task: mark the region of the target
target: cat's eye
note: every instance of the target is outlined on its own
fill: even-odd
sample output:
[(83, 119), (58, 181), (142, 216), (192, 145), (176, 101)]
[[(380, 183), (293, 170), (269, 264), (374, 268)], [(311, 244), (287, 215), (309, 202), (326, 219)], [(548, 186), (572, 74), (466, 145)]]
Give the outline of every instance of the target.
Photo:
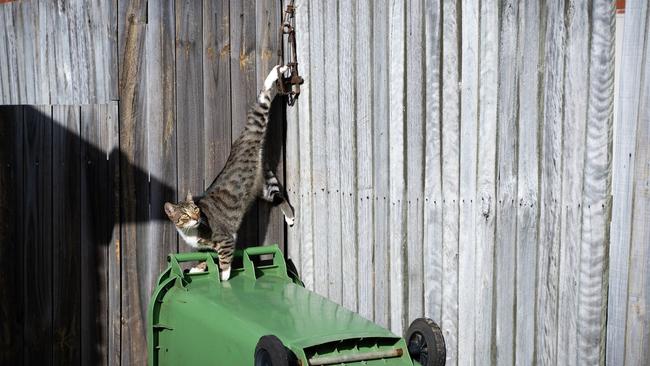
[(194, 211), (195, 214), (199, 213), (199, 208), (197, 207), (195, 207), (193, 211)]

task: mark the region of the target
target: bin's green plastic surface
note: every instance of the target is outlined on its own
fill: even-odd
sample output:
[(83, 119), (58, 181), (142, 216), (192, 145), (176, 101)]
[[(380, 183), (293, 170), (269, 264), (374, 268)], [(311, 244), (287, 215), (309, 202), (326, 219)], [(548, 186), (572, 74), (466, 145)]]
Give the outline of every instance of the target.
[[(254, 360), (254, 350), (260, 336), (274, 334), (289, 348), (304, 365), (308, 365), (307, 358), (364, 352), (363, 346), (354, 345), (353, 349), (336, 348), (337, 341), (372, 339), (380, 341), (368, 346), (365, 351), (383, 351), (389, 349), (402, 348), (402, 357), (345, 364), (384, 365), (412, 365), (404, 340), (381, 327), (305, 288), (288, 276), (283, 256), (277, 246), (249, 248), (235, 255), (242, 257), (243, 268), (233, 268), (230, 280), (221, 283), (214, 253), (182, 253), (168, 256), (169, 266), (161, 275), (149, 306), (148, 323), (148, 340), (149, 362), (150, 366), (191, 364), (212, 365), (252, 365)], [(191, 274), (182, 272), (180, 262), (207, 260), (208, 272)], [(256, 267), (250, 257), (266, 254), (273, 254), (273, 264)]]

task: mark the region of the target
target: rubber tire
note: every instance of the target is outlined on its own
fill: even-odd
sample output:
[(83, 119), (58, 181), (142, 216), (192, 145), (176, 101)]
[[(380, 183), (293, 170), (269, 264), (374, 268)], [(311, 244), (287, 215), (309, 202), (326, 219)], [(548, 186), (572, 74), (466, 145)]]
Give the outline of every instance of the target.
[(446, 348), (444, 338), (440, 327), (432, 320), (428, 318), (418, 318), (413, 321), (409, 327), (405, 335), (405, 339), (408, 348), (411, 338), (417, 333), (421, 334), (427, 347), (427, 360), (425, 365), (421, 364), (420, 363), (418, 354), (412, 354), (410, 349), (409, 354), (415, 364), (418, 364), (424, 366), (444, 366), (446, 361)]
[(289, 366), (289, 352), (283, 344), (280, 339), (273, 335), (265, 335), (260, 338), (256, 346), (254, 356), (255, 366), (261, 365), (261, 358), (268, 354), (268, 361), (270, 361), (270, 366)]

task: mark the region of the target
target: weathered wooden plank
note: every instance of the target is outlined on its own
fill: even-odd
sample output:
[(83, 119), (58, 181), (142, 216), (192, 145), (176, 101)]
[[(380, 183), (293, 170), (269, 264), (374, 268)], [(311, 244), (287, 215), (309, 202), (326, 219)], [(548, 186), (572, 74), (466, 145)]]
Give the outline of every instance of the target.
[[(285, 182), (288, 199), (294, 208), (296, 224), (288, 230), (286, 239), (288, 256), (291, 258), (299, 273), (302, 275), (302, 253), (301, 234), (302, 229), (301, 212), (300, 183), (301, 160), (305, 160), (300, 150), (300, 142), (299, 135), (300, 125), (299, 102), (291, 108), (287, 107), (286, 114), (287, 119), (285, 149), (285, 169), (286, 173), (285, 178)], [(304, 53), (297, 50), (299, 57), (299, 68), (301, 73), (305, 74), (304, 61), (306, 56)], [(300, 17), (308, 18), (308, 14), (304, 13), (304, 9), (295, 11), (300, 12)], [(283, 44), (285, 51), (289, 43), (285, 40)], [(299, 4), (302, 8), (306, 5)], [(298, 41), (297, 47), (300, 46)]]
[[(362, 0), (356, 3), (353, 10), (355, 15), (354, 42), (354, 58), (346, 61), (354, 64), (356, 103), (354, 111), (356, 118), (355, 134), (356, 154), (356, 185), (352, 188), (356, 191), (351, 193), (353, 198), (356, 198), (357, 248), (356, 258), (357, 262), (358, 284), (357, 289), (359, 314), (369, 319), (374, 319), (374, 295), (375, 289), (373, 276), (374, 272), (373, 264), (374, 248), (379, 244), (373, 241), (373, 204), (375, 200), (375, 195), (373, 183), (373, 134), (372, 87), (367, 87), (369, 82), (372, 85), (372, 37), (372, 1)], [(341, 75), (350, 75), (351, 71), (343, 71)], [(351, 91), (350, 85), (340, 86)], [(344, 43), (340, 43), (343, 47), (347, 47)], [(344, 242), (345, 246), (350, 245)], [(343, 56), (344, 52), (339, 52)]]
[(338, 96), (339, 91), (338, 86), (339, 69), (338, 58), (338, 36), (337, 25), (338, 3), (329, 1), (324, 3), (323, 15), (324, 35), (324, 53), (325, 121), (325, 148), (327, 183), (326, 191), (327, 199), (326, 203), (327, 217), (327, 271), (329, 279), (328, 288), (328, 297), (337, 303), (341, 303), (342, 295), (342, 276), (341, 223), (342, 219), (341, 212), (341, 171), (340, 148), (341, 138)]
[[(256, 28), (255, 52), (257, 79), (257, 87), (260, 88), (269, 72), (277, 63), (277, 53), (279, 46), (278, 32), (280, 21), (281, 2), (261, 2), (257, 1), (255, 10)], [(284, 183), (284, 132), (286, 116), (285, 100), (279, 96), (274, 102), (271, 109), (265, 144), (265, 157), (268, 164), (275, 172), (280, 182)], [(258, 233), (260, 245), (279, 244), (282, 249), (285, 243), (285, 230), (284, 217), (279, 209), (274, 209), (270, 203), (263, 201), (258, 201)]]
[(372, 101), (372, 114), (373, 118), (372, 141), (374, 200), (373, 214), (374, 262), (374, 321), (388, 328), (390, 324), (389, 267), (389, 210), (391, 198), (389, 190), (389, 169), (388, 165), (389, 155), (389, 83), (388, 22), (389, 16), (387, 0), (373, 1), (372, 18), (372, 60)]
[(49, 47), (48, 42), (50, 41), (48, 31), (48, 23), (49, 19), (47, 2), (40, 1), (37, 3), (38, 11), (38, 16), (34, 16), (34, 32), (37, 33), (37, 37), (27, 39), (34, 39), (36, 42), (34, 46), (35, 50), (36, 66), (35, 76), (37, 84), (36, 89), (39, 96), (34, 102), (38, 104), (51, 104), (51, 89), (49, 71), (49, 60), (48, 53)]
[(325, 147), (326, 136), (325, 121), (325, 86), (325, 69), (328, 65), (324, 61), (324, 32), (323, 17), (324, 9), (321, 1), (311, 1), (309, 5), (310, 48), (311, 108), (311, 115), (316, 117), (311, 125), (312, 153), (312, 164), (313, 216), (314, 283), (314, 289), (318, 294), (327, 295), (328, 291), (328, 276), (329, 270), (327, 266), (328, 247), (327, 234), (328, 230), (327, 195), (327, 168), (326, 164), (327, 158)]
[(480, 51), (479, 116), (476, 205), (476, 250), (475, 323), (475, 356), (477, 365), (493, 364), (495, 360), (493, 348), (494, 344), (493, 333), (494, 308), (493, 297), (497, 285), (494, 281), (494, 262), (496, 211), (496, 184), (497, 110), (498, 97), (497, 84), (499, 73), (498, 55), (499, 47), (499, 15), (498, 2), (494, 0), (481, 1), (480, 38)]
[(108, 284), (108, 319), (106, 325), (108, 331), (107, 340), (108, 365), (121, 365), (121, 336), (122, 314), (121, 303), (122, 297), (121, 274), (121, 262), (120, 249), (121, 242), (120, 181), (120, 169), (119, 164), (121, 159), (119, 140), (119, 123), (118, 102), (114, 101), (107, 105), (107, 117), (104, 126), (106, 133), (102, 135), (102, 145), (106, 147), (106, 158), (108, 162), (108, 174), (107, 179), (111, 181), (111, 197), (106, 210), (110, 211), (112, 227), (110, 239), (107, 244)]
[(80, 352), (81, 336), (80, 332), (81, 294), (80, 288), (81, 274), (80, 264), (81, 260), (81, 221), (80, 178), (81, 169), (80, 108), (72, 106), (53, 106), (53, 138), (52, 153), (54, 162), (52, 182), (53, 194), (52, 199), (53, 235), (54, 254), (53, 259), (53, 342), (53, 364), (72, 365), (80, 364)]
[(475, 341), (476, 315), (474, 311), (475, 297), (476, 240), (475, 231), (468, 228), (475, 228), (477, 219), (475, 205), (476, 198), (478, 125), (479, 61), (480, 54), (479, 41), (480, 32), (479, 15), (480, 10), (479, 3), (465, 0), (461, 2), (462, 14), (460, 27), (461, 31), (461, 41), (462, 57), (460, 61), (462, 86), (460, 90), (460, 194), (459, 227), (464, 229), (459, 230), (458, 261), (458, 363), (465, 365), (474, 365), (476, 355), (474, 351)]
[(4, 270), (0, 274), (0, 322), (2, 326), (0, 330), (0, 364), (13, 365), (23, 364), (23, 347), (24, 337), (23, 320), (25, 316), (23, 270), (25, 253), (23, 247), (23, 223), (21, 219), (23, 215), (23, 177), (24, 155), (21, 142), (23, 141), (23, 108), (14, 106), (1, 106), (0, 111), (0, 166), (0, 199), (0, 217), (3, 223), (0, 229), (0, 264)]
[(442, 11), (440, 2), (430, 0), (425, 0), (425, 81), (425, 124), (424, 207), (423, 247), (424, 257), (424, 314), (440, 324), (442, 316), (442, 287), (443, 283), (442, 262), (442, 233), (441, 146), (441, 83), (440, 79), (441, 61), (441, 35)]
[[(535, 290), (536, 282), (535, 273), (538, 231), (537, 222), (539, 215), (539, 192), (538, 181), (539, 177), (538, 158), (539, 149), (538, 144), (539, 113), (538, 84), (540, 63), (539, 48), (540, 13), (539, 4), (535, 2), (523, 3), (520, 12), (517, 62), (520, 71), (518, 83), (518, 144), (517, 173), (516, 240), (516, 260), (515, 287), (516, 307), (515, 322), (516, 326), (515, 341), (515, 362), (523, 364), (533, 364), (535, 345), (535, 321), (529, 310), (535, 308)], [(576, 80), (582, 80), (580, 71), (576, 70)], [(567, 204), (578, 206), (577, 199)], [(574, 124), (579, 125), (577, 119)], [(584, 102), (582, 106), (584, 112)]]
[[(144, 122), (147, 135), (142, 151), (143, 164), (138, 166), (146, 167), (149, 175), (148, 190), (148, 222), (140, 224), (147, 231), (141, 243), (147, 259), (146, 264), (141, 272), (143, 279), (143, 293), (149, 294), (153, 291), (158, 275), (167, 266), (166, 255), (177, 250), (177, 237), (175, 228), (167, 219), (163, 209), (164, 202), (176, 201), (175, 189), (177, 180), (177, 152), (176, 137), (177, 127), (174, 108), (176, 104), (175, 83), (174, 43), (175, 39), (175, 10), (173, 1), (149, 2), (147, 31), (145, 38), (145, 47), (146, 57), (145, 84), (146, 94)], [(197, 145), (189, 147), (185, 145), (184, 151), (199, 149)], [(184, 125), (190, 124), (188, 115), (183, 119)]]
[(203, 0), (203, 81), (204, 137), (204, 167), (206, 188), (214, 180), (225, 164), (230, 152), (231, 141), (230, 80), (230, 29), (229, 25), (230, 17), (228, 3)]
[[(301, 95), (298, 101), (299, 119), (298, 131), (300, 158), (299, 185), (299, 201), (296, 225), (300, 227), (300, 237), (301, 273), (304, 282), (307, 288), (314, 289), (314, 266), (313, 209), (313, 194), (316, 190), (312, 190), (312, 142), (311, 135), (312, 131), (311, 122), (311, 77), (306, 77), (301, 90)], [(296, 43), (300, 69), (303, 73), (311, 75), (310, 30), (310, 22), (311, 16), (310, 5), (307, 0), (298, 0), (295, 2), (296, 8)]]
[(22, 3), (16, 3), (11, 5), (11, 11), (12, 23), (7, 24), (8, 28), (7, 37), (13, 36), (13, 50), (9, 51), (15, 55), (15, 71), (14, 75), (17, 79), (16, 87), (14, 99), (16, 105), (20, 101), (27, 101), (27, 87), (29, 83), (27, 79), (26, 58), (28, 56), (25, 51), (25, 43), (23, 30), (25, 21), (22, 10)]
[(81, 317), (81, 364), (99, 364), (106, 365), (108, 361), (108, 316), (108, 248), (113, 228), (113, 215), (111, 207), (113, 183), (109, 176), (109, 162), (107, 158), (105, 136), (109, 127), (108, 116), (108, 105), (86, 105), (81, 107), (80, 124), (81, 152), (80, 176), (81, 188), (80, 193), (81, 223)]
[[(115, 244), (115, 264), (119, 264), (121, 273), (120, 301), (121, 317), (118, 324), (111, 322), (120, 328), (118, 337), (116, 333), (110, 336), (109, 345), (110, 352), (116, 350), (118, 341), (120, 357), (108, 361), (113, 364), (144, 364), (147, 355), (140, 351), (146, 347), (145, 336), (145, 314), (146, 303), (140, 299), (148, 298), (141, 291), (141, 282), (139, 278), (139, 267), (145, 258), (139, 258), (137, 246), (144, 229), (136, 223), (148, 216), (148, 200), (137, 199), (141, 197), (148, 197), (147, 185), (136, 165), (137, 159), (144, 159), (143, 140), (146, 130), (143, 125), (145, 90), (144, 54), (145, 48), (145, 1), (120, 1), (118, 24), (120, 64), (119, 62), (120, 77), (119, 92), (120, 97), (119, 114), (119, 173), (120, 194), (119, 198), (120, 216), (120, 241)], [(110, 266), (109, 276), (116, 274), (116, 268)], [(118, 303), (109, 300), (111, 309), (115, 309)], [(117, 328), (111, 327), (112, 332), (117, 332)], [(116, 300), (113, 296), (117, 295), (114, 290), (111, 298)], [(129, 319), (122, 323), (121, 319)]]
[(643, 56), (643, 46), (647, 41), (647, 30), (650, 26), (647, 19), (648, 5), (646, 1), (627, 1), (626, 6), (627, 12), (624, 25), (619, 87), (618, 112), (615, 121), (615, 138), (613, 143), (612, 212), (609, 253), (609, 287), (607, 311), (607, 365), (623, 365), (626, 360), (626, 340), (628, 312), (629, 262), (632, 228), (633, 189), (636, 154), (635, 146), (630, 141), (637, 141), (637, 126), (640, 98), (641, 75)]
[(117, 50), (115, 46), (116, 36), (116, 29), (117, 23), (114, 17), (117, 5), (116, 0), (102, 0), (102, 1), (86, 3), (84, 11), (85, 18), (86, 45), (88, 48), (86, 56), (87, 58), (86, 62), (89, 73), (89, 91), (88, 100), (103, 103), (117, 98), (116, 81), (115, 74), (117, 73), (116, 54)]
[(578, 300), (577, 338), (577, 364), (605, 364), (605, 338), (606, 292), (607, 276), (606, 271), (609, 224), (611, 217), (611, 170), (612, 115), (614, 95), (614, 72), (615, 14), (612, 1), (598, 1), (593, 3), (591, 15), (593, 33), (590, 54), (588, 116), (586, 130), (584, 177), (582, 200), (582, 228), (580, 256), (580, 268)]
[[(584, 144), (587, 113), (587, 95), (584, 91), (588, 89), (588, 73), (583, 65), (588, 64), (588, 21), (587, 4), (579, 1), (575, 2), (570, 0), (568, 4), (569, 11), (565, 14), (566, 31), (564, 67), (568, 76), (564, 80), (564, 101), (562, 151), (562, 162), (561, 215), (559, 275), (557, 312), (558, 310), (557, 364), (575, 365), (577, 361), (577, 333), (579, 273), (581, 230), (581, 202), (583, 186), (583, 173), (585, 148)], [(531, 343), (529, 351), (530, 356), (525, 359), (532, 359), (533, 347)]]
[(141, 65), (133, 65), (133, 51), (144, 39), (143, 31), (145, 28), (146, 21), (147, 3), (145, 0), (122, 0), (117, 2), (116, 14), (117, 28), (116, 26), (117, 37), (117, 58), (118, 56), (117, 67), (119, 76), (118, 85), (118, 92), (120, 101), (125, 99), (124, 93), (128, 91), (128, 87), (136, 80), (128, 79), (126, 73)]
[(406, 62), (406, 88), (409, 97), (405, 99), (406, 115), (406, 126), (405, 137), (408, 142), (405, 146), (406, 154), (406, 237), (406, 262), (404, 266), (407, 270), (404, 281), (408, 292), (407, 305), (404, 310), (406, 318), (405, 328), (411, 320), (424, 316), (423, 282), (424, 278), (423, 243), (423, 193), (424, 185), (425, 115), (424, 102), (425, 98), (424, 81), (422, 77), (425, 73), (424, 66), (424, 32), (423, 1), (408, 2), (406, 8), (406, 31), (409, 36), (406, 39), (406, 48), (409, 52)]
[[(406, 264), (405, 255), (406, 234), (405, 227), (406, 193), (405, 132), (405, 117), (404, 113), (405, 97), (405, 83), (391, 83), (389, 93), (389, 110), (390, 126), (388, 130), (389, 150), (388, 168), (390, 173), (389, 178), (389, 196), (390, 202), (389, 211), (389, 235), (390, 307), (390, 329), (397, 334), (401, 334), (405, 328), (406, 304), (405, 268)], [(389, 4), (389, 56), (390, 60), (388, 74), (391, 80), (405, 80), (405, 37), (406, 25), (405, 2), (392, 0)]]
[(44, 342), (43, 339), (53, 339), (52, 288), (52, 258), (53, 254), (52, 227), (52, 114), (52, 108), (48, 106), (24, 107), (25, 115), (23, 148), (24, 154), (24, 215), (22, 231), (24, 235), (24, 250), (31, 255), (26, 261), (24, 276), (24, 309), (25, 313), (24, 332), (25, 364), (37, 364), (48, 365), (52, 363), (52, 342)]
[(543, 87), (542, 143), (541, 150), (540, 206), (538, 255), (537, 322), (538, 336), (536, 349), (537, 363), (544, 364), (556, 364), (558, 323), (557, 312), (559, 264), (560, 258), (561, 195), (562, 185), (562, 112), (564, 68), (564, 0), (547, 4), (547, 12), (546, 24)]
[(501, 6), (499, 58), (498, 105), (497, 116), (498, 120), (497, 151), (496, 224), (495, 265), (495, 313), (496, 353), (493, 357), (499, 365), (514, 364), (514, 351), (515, 315), (513, 310), (515, 306), (515, 253), (516, 218), (511, 214), (516, 211), (517, 185), (517, 166), (513, 157), (517, 155), (517, 144), (518, 134), (516, 128), (517, 111), (516, 109), (518, 64), (516, 60), (517, 55), (519, 10), (517, 1), (510, 1)]
[[(176, 119), (183, 122), (176, 125), (177, 137), (178, 199), (183, 199), (188, 192), (197, 195), (202, 193), (207, 183), (204, 168), (204, 130), (202, 52), (202, 3), (188, 0), (189, 1), (175, 2), (176, 54)], [(187, 251), (192, 249), (185, 242), (179, 242), (179, 251)]]
[(0, 21), (1, 19), (0, 30), (3, 36), (0, 40), (0, 55), (2, 55), (2, 62), (0, 65), (0, 101), (4, 104), (11, 104), (11, 99), (10, 86), (13, 78), (9, 66), (9, 62), (7, 58), (9, 54), (7, 47), (7, 37), (8, 33), (7, 28), (11, 23), (6, 21), (7, 18), (11, 19), (11, 4), (4, 4), (0, 9)]
[[(254, 101), (260, 86), (257, 82), (256, 73), (256, 27), (255, 0), (238, 0), (230, 2), (229, 16), (231, 48), (230, 57), (230, 64), (231, 95), (230, 93), (232, 122), (231, 129), (231, 141), (237, 139), (246, 124), (246, 115), (250, 104)], [(237, 241), (239, 246), (249, 246), (258, 244), (258, 206), (256, 202), (249, 210), (239, 230)]]
[(65, 14), (66, 8), (66, 3), (60, 0), (48, 2), (49, 7), (47, 11), (48, 19), (48, 23), (47, 27), (53, 39), (48, 44), (50, 88), (51, 103), (56, 104), (75, 103), (72, 77), (73, 69), (73, 56), (70, 48), (71, 44), (70, 42), (73, 25), (71, 23), (72, 19)]
[(457, 364), (458, 346), (458, 249), (459, 231), (459, 156), (460, 133), (459, 106), (459, 45), (460, 29), (457, 23), (459, 2), (452, 0), (443, 1), (442, 47), (442, 172), (443, 222), (443, 279), (442, 328), (448, 350), (447, 355), (447, 364), (453, 365)]
[(4, 58), (3, 63), (6, 63), (7, 72), (6, 77), (7, 87), (3, 89), (9, 104), (19, 104), (20, 98), (19, 87), (20, 89), (20, 75), (19, 68), (22, 63), (18, 61), (16, 38), (16, 29), (14, 23), (14, 9), (18, 6), (15, 4), (5, 4), (3, 7), (3, 13), (4, 17), (3, 21), (4, 25), (3, 36), (4, 49), (0, 49)]
[(15, 16), (21, 20), (22, 26), (17, 30), (22, 36), (22, 48), (19, 54), (23, 56), (24, 70), (24, 77), (22, 80), (22, 87), (25, 88), (25, 93), (21, 100), (25, 103), (34, 103), (45, 104), (49, 103), (49, 90), (40, 90), (41, 77), (46, 80), (49, 79), (39, 73), (41, 64), (47, 65), (46, 59), (42, 56), (44, 49), (39, 49), (39, 40), (44, 37), (43, 33), (46, 33), (46, 29), (39, 29), (39, 19), (44, 18), (39, 11), (39, 2), (21, 2), (18, 6), (20, 13)]
[[(627, 317), (625, 339), (625, 365), (636, 365), (646, 363), (650, 356), (650, 351), (647, 346), (650, 341), (650, 320), (647, 315), (648, 304), (650, 304), (650, 270), (648, 266), (650, 259), (650, 230), (647, 225), (650, 220), (650, 101), (650, 47), (648, 47), (648, 32), (650, 28), (648, 8), (637, 10), (646, 15), (645, 27), (635, 30), (646, 35), (644, 51), (642, 55), (641, 70), (642, 78), (638, 95), (638, 105), (630, 105), (638, 110), (634, 120), (621, 120), (622, 123), (636, 124), (636, 146), (635, 151), (629, 159), (634, 159), (634, 165), (632, 183), (633, 191), (630, 245), (629, 250), (629, 271), (627, 301)], [(625, 104), (621, 103), (621, 109)]]
[(96, 82), (94, 73), (92, 69), (92, 49), (96, 46), (90, 44), (88, 40), (90, 33), (89, 25), (90, 21), (90, 15), (87, 10), (88, 2), (77, 1), (66, 4), (68, 11), (72, 12), (71, 29), (71, 38), (70, 36), (71, 47), (72, 72), (74, 76), (71, 78), (73, 94), (73, 101), (77, 104), (88, 103), (88, 101), (96, 100), (95, 89)]
[[(355, 118), (356, 98), (352, 85), (354, 85), (351, 77), (354, 73), (355, 25), (356, 21), (354, 17), (356, 4), (352, 2), (340, 2), (339, 6), (338, 29), (338, 60), (339, 70), (338, 97), (340, 134), (339, 151), (340, 197), (340, 232), (342, 264), (341, 277), (342, 296), (341, 303), (347, 308), (357, 312), (358, 306), (357, 294), (360, 275), (357, 265), (358, 248), (360, 244), (357, 240), (357, 233), (358, 227), (356, 211), (357, 201), (357, 174), (356, 169), (357, 155), (356, 140), (357, 118)], [(372, 318), (372, 314), (365, 313), (366, 317)], [(366, 299), (371, 299), (373, 295), (369, 295)], [(369, 22), (368, 13), (365, 21)], [(366, 245), (370, 244), (366, 237)], [(365, 309), (372, 309), (368, 305)], [(366, 202), (370, 201), (367, 197)], [(366, 50), (368, 46), (366, 42)], [(366, 160), (370, 157), (366, 156)], [(370, 278), (369, 274), (366, 278)]]

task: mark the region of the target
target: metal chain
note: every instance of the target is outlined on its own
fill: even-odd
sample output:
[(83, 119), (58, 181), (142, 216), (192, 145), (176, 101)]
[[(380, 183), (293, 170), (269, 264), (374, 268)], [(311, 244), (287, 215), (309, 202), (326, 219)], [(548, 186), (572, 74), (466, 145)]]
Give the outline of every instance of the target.
[[(303, 78), (299, 75), (296, 49), (295, 28), (295, 9), (294, 0), (290, 0), (285, 9), (279, 31), (279, 45), (278, 54), (279, 60), (278, 64), (288, 66), (289, 70), (287, 71), (289, 75), (284, 74), (280, 74), (278, 80), (278, 87), (279, 93), (288, 96), (287, 100), (288, 106), (293, 106), (300, 93), (300, 85), (304, 82)], [(284, 44), (285, 36), (287, 37), (288, 55), (285, 60)]]

